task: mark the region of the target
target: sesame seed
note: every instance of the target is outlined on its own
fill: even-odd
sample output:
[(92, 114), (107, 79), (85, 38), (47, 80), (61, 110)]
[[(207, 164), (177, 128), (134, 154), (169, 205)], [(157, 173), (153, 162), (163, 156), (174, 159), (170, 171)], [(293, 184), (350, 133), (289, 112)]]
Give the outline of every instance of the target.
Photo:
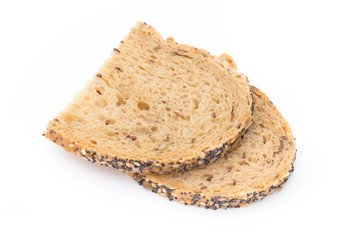
[(81, 153), (84, 157), (86, 155), (86, 151), (85, 148), (83, 148), (81, 149)]

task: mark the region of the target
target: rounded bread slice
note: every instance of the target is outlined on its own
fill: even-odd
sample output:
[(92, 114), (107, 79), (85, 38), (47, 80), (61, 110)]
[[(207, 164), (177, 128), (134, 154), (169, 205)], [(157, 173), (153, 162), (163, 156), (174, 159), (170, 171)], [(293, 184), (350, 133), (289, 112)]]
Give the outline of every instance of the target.
[(292, 133), (289, 125), (266, 95), (256, 88), (252, 87), (254, 102), (253, 122), (241, 139), (235, 143), (232, 151), (211, 164), (204, 168), (200, 168), (187, 172), (168, 175), (148, 174), (142, 174), (136, 173), (130, 174), (138, 183), (158, 194), (187, 205), (193, 205), (212, 209), (225, 208), (234, 208), (244, 206), (250, 203), (260, 200), (274, 191), (280, 189), (294, 170), (293, 164), (295, 160), (296, 150), (295, 140)]
[(112, 57), (105, 62), (92, 81), (87, 84), (83, 90), (78, 93), (71, 104), (48, 124), (45, 136), (68, 151), (76, 154), (90, 161), (114, 167), (127, 172), (147, 172), (166, 173), (186, 171), (215, 160), (228, 150), (234, 141), (242, 135), (251, 122), (252, 102), (250, 86), (246, 77), (228, 66), (224, 60), (214, 56), (203, 50), (177, 43), (171, 38), (164, 40), (154, 28), (140, 21), (113, 52)]

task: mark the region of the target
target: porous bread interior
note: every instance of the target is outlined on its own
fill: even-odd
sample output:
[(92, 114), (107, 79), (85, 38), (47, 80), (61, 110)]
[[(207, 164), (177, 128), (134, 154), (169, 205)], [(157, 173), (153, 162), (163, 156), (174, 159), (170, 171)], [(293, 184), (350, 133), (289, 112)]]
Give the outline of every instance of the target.
[(230, 138), (236, 137), (240, 127), (244, 128), (251, 119), (251, 98), (247, 78), (233, 70), (229, 70), (221, 60), (203, 51), (184, 45), (177, 44), (171, 39), (164, 41), (158, 33), (151, 27), (139, 22), (131, 31), (118, 48), (113, 51), (112, 56), (100, 69), (96, 77), (78, 94), (67, 108), (56, 117), (56, 121), (50, 121), (49, 126), (63, 132), (70, 133), (91, 149), (99, 149), (103, 152), (130, 159), (168, 161), (181, 158), (185, 159), (198, 156), (203, 152), (220, 146)]
[(246, 197), (247, 193), (258, 192), (269, 189), (273, 185), (288, 177), (296, 151), (295, 146), (295, 142), (289, 125), (276, 108), (269, 101), (266, 95), (253, 87), (254, 105), (253, 122), (247, 132), (230, 153), (204, 168), (200, 168), (187, 172), (168, 175), (146, 174), (146, 178), (150, 179), (160, 185), (164, 185), (171, 189), (176, 189), (177, 192), (186, 192), (199, 193), (207, 196)]

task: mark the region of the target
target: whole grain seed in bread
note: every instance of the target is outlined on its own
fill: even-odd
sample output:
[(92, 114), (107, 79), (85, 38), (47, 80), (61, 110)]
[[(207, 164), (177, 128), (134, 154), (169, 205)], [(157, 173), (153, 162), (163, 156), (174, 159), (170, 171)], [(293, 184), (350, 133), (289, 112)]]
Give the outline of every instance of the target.
[(235, 70), (228, 68), (225, 61), (203, 50), (177, 43), (171, 38), (164, 40), (154, 28), (144, 23), (138, 23), (129, 34), (112, 53), (112, 57), (107, 60), (84, 89), (77, 94), (72, 103), (53, 120), (49, 122), (45, 136), (65, 149), (91, 161), (121, 169), (126, 172), (147, 172), (168, 173), (185, 171), (215, 160), (230, 147), (233, 142), (242, 135), (251, 122), (252, 102), (249, 83), (246, 77)]
[(281, 188), (288, 178), (294, 169), (293, 164), (295, 159), (296, 151), (295, 141), (289, 125), (266, 95), (256, 88), (252, 87), (254, 102), (253, 124), (248, 129), (241, 139), (236, 142), (231, 152), (204, 168), (200, 168), (187, 172), (173, 174), (169, 175), (147, 174), (134, 173), (130, 174), (140, 185), (147, 186), (154, 192), (166, 197), (170, 200), (175, 200), (187, 205), (191, 205), (213, 209), (224, 208), (232, 208), (244, 206), (250, 203), (260, 200), (269, 194)]

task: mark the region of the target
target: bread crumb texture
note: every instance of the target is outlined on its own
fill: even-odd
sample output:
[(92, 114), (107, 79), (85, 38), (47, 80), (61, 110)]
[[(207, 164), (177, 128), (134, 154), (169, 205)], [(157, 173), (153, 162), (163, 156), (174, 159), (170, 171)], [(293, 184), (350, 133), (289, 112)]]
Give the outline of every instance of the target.
[(234, 141), (240, 137), (251, 123), (252, 99), (248, 79), (233, 68), (229, 67), (225, 60), (211, 55), (206, 51), (174, 42), (172, 38), (164, 40), (154, 28), (140, 21), (113, 52), (111, 58), (106, 61), (93, 78), (75, 97), (72, 103), (53, 120), (49, 122), (45, 136), (65, 149), (91, 161), (121, 169), (125, 172), (147, 172), (166, 173), (186, 171), (212, 162), (229, 149)]
[(237, 141), (231, 152), (227, 154), (205, 168), (200, 168), (187, 172), (168, 175), (148, 174), (142, 174), (136, 173), (131, 175), (139, 184), (150, 189), (154, 192), (166, 197), (170, 200), (174, 200), (187, 205), (191, 205), (213, 209), (240, 207), (262, 199), (269, 194), (276, 190), (280, 189), (287, 180), (292, 171), (296, 153), (296, 146), (294, 138), (289, 125), (276, 108), (270, 101), (266, 95), (254, 87), (252, 87), (254, 102), (253, 124), (249, 128), (241, 140)]

